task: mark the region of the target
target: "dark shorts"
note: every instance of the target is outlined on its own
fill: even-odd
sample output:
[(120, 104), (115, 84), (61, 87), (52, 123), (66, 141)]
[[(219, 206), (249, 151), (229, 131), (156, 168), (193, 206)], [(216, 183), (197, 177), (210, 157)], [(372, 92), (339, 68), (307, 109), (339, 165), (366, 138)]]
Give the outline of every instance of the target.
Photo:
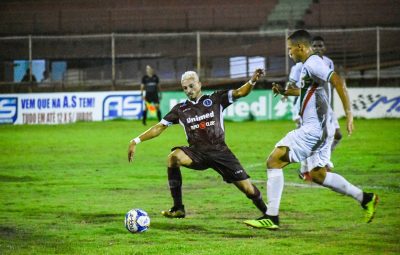
[(234, 154), (230, 150), (227, 146), (223, 146), (215, 150), (204, 150), (192, 147), (182, 146), (178, 146), (180, 147), (175, 147), (171, 150), (180, 149), (187, 155), (191, 158), (193, 162), (188, 168), (196, 170), (205, 170), (208, 168), (212, 168), (222, 176), (224, 181), (228, 183), (245, 180), (251, 177), (246, 173), (246, 172)]
[(146, 93), (145, 98), (146, 101), (152, 103), (159, 104), (159, 98), (158, 93)]

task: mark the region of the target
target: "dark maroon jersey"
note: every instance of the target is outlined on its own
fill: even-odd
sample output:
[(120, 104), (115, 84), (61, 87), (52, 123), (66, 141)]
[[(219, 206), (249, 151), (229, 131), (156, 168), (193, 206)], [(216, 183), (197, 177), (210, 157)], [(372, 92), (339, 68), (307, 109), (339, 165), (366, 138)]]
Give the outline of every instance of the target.
[(223, 110), (231, 104), (233, 103), (232, 90), (227, 90), (223, 91), (217, 91), (210, 95), (204, 95), (196, 102), (187, 100), (174, 106), (168, 114), (166, 114), (161, 123), (165, 125), (180, 124), (183, 126), (186, 134), (189, 145), (194, 147), (207, 149), (208, 148), (214, 148), (218, 145), (225, 145), (223, 114)]

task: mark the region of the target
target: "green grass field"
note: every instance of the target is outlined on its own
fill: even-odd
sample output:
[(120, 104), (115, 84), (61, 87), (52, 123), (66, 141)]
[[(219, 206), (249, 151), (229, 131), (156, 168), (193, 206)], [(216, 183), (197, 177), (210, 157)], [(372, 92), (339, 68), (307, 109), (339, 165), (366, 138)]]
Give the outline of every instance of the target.
[[(249, 200), (232, 185), (226, 185), (214, 170), (198, 171), (183, 169), (183, 196), (187, 214), (185, 219), (166, 219), (161, 216), (160, 211), (171, 207), (172, 203), (167, 183), (166, 170), (166, 160), (171, 147), (186, 144), (184, 132), (180, 126), (171, 127), (156, 139), (140, 144), (133, 164), (127, 164), (127, 148), (129, 140), (145, 130), (139, 121), (117, 121), (50, 126), (0, 126), (0, 254), (222, 254), (400, 254), (400, 120), (355, 120), (356, 129), (353, 136), (344, 138), (332, 156), (336, 171), (344, 176), (352, 183), (366, 190), (378, 193), (381, 199), (375, 220), (369, 224), (363, 223), (363, 211), (355, 201), (326, 189), (302, 182), (297, 176), (297, 163), (285, 169), (285, 186), (281, 206), (281, 229), (274, 232), (249, 228), (242, 224), (243, 220), (258, 217), (259, 213)], [(290, 121), (259, 122), (226, 123), (226, 140), (265, 197), (265, 184), (266, 176), (264, 162), (276, 142), (294, 127)], [(130, 234), (124, 227), (124, 214), (132, 208), (142, 208), (151, 215), (151, 228), (143, 234)]]

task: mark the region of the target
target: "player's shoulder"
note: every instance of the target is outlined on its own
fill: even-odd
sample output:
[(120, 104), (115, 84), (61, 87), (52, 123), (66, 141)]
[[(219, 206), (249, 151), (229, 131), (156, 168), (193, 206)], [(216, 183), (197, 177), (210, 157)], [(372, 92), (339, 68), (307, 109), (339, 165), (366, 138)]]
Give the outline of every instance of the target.
[(315, 54), (314, 54), (310, 56), (309, 57), (304, 63), (303, 66), (306, 68), (312, 68), (319, 67), (322, 63), (322, 65), (326, 65), (325, 64), (323, 60), (319, 55)]
[(187, 107), (188, 103), (188, 100), (182, 102), (180, 102), (173, 106), (171, 110), (172, 111), (178, 111), (183, 108)]
[(303, 63), (302, 62), (298, 62), (293, 66), (297, 69), (301, 69), (303, 65)]
[(333, 60), (327, 56), (325, 55), (324, 54), (323, 59), (329, 62), (333, 62)]
[(329, 66), (327, 67), (333, 68), (334, 64), (333, 65), (333, 60), (326, 56), (323, 56), (323, 61)]
[(224, 90), (220, 90), (214, 91), (210, 96), (209, 94), (210, 98), (212, 96), (220, 96), (229, 92), (229, 89), (222, 89)]

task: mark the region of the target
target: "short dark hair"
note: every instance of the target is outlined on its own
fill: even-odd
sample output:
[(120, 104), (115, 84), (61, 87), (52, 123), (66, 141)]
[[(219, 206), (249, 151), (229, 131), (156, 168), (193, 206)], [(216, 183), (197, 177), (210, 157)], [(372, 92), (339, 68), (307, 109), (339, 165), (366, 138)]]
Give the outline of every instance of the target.
[(324, 41), (323, 37), (319, 36), (314, 36), (312, 39), (312, 41), (323, 41), (324, 43)]
[(294, 32), (288, 37), (288, 41), (289, 40), (295, 43), (302, 43), (311, 44), (311, 35), (305, 30), (298, 30)]

